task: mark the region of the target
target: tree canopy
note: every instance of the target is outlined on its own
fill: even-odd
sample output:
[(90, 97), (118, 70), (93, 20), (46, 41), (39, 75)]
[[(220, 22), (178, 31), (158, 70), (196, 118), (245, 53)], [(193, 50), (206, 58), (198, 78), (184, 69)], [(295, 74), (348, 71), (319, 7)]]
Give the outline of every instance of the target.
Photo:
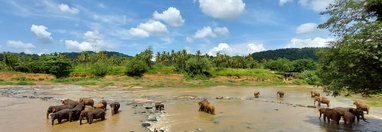
[(325, 28), (332, 32), (337, 37), (337, 40), (331, 43), (331, 49), (323, 50), (319, 53), (320, 58), (319, 71), (319, 75), (323, 84), (327, 86), (327, 88), (337, 93), (342, 90), (346, 89), (353, 92), (360, 93), (364, 96), (382, 91), (382, 34), (381, 11), (381, 0), (337, 0), (332, 4), (321, 14), (325, 15), (329, 15), (329, 19), (318, 27)]

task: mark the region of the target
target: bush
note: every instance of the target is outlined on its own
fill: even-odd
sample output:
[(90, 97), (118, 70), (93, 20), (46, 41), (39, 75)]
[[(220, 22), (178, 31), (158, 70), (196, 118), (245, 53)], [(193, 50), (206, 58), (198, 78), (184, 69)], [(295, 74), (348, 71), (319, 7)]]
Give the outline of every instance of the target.
[(102, 62), (98, 62), (94, 63), (91, 67), (92, 67), (91, 69), (91, 73), (96, 76), (100, 77), (104, 77), (108, 72), (109, 71), (109, 67), (106, 63)]
[(187, 60), (185, 70), (187, 75), (186, 76), (196, 79), (205, 79), (211, 74), (207, 71), (210, 69), (210, 62), (205, 58), (191, 58)]
[(311, 85), (319, 85), (321, 81), (319, 77), (318, 77), (316, 72), (314, 71), (307, 71), (309, 70), (305, 71), (299, 74), (298, 77), (305, 80), (303, 81), (307, 81), (305, 82)]
[(136, 59), (137, 58), (135, 58), (131, 60), (127, 63), (126, 70), (125, 74), (129, 76), (136, 77), (142, 77), (145, 72), (149, 69), (147, 65), (144, 61)]
[(285, 58), (280, 58), (276, 60), (271, 60), (265, 63), (264, 66), (266, 69), (275, 70), (273, 71), (287, 72), (292, 71), (293, 67), (292, 66), (292, 62), (289, 60)]
[(66, 77), (70, 74), (72, 70), (72, 66), (70, 62), (62, 59), (56, 58), (51, 58), (51, 59), (44, 61), (44, 65), (46, 69), (46, 73), (55, 75), (57, 78)]

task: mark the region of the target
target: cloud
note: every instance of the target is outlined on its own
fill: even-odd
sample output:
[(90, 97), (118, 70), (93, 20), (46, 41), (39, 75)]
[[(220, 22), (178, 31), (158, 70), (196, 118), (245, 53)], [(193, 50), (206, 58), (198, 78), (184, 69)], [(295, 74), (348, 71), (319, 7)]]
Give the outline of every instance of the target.
[(21, 41), (12, 40), (8, 40), (6, 44), (7, 46), (8, 47), (22, 49), (30, 49), (36, 47), (31, 43), (25, 43)]
[(30, 30), (35, 34), (40, 41), (47, 43), (49, 43), (53, 41), (53, 39), (50, 32), (47, 31), (48, 28), (43, 25), (33, 25), (35, 24), (32, 25)]
[(158, 13), (156, 10), (153, 14), (153, 17), (154, 19), (163, 21), (171, 26), (175, 27), (179, 27), (183, 25), (185, 21), (182, 17), (179, 10), (173, 7), (169, 7), (169, 8), (161, 13)]
[(58, 5), (59, 10), (65, 13), (76, 14), (80, 13), (79, 12), (79, 9), (72, 7), (69, 6), (69, 5), (61, 3), (61, 4)]
[(307, 23), (303, 24), (297, 27), (296, 29), (296, 33), (301, 34), (312, 32), (316, 30), (318, 25), (315, 23)]
[(299, 0), (298, 3), (303, 6), (311, 9), (318, 12), (325, 10), (326, 8), (326, 7), (330, 6), (328, 5), (332, 3), (336, 0)]
[(239, 44), (230, 46), (229, 44), (225, 43), (219, 43), (218, 46), (214, 47), (209, 50), (208, 50), (207, 54), (214, 56), (218, 53), (222, 54), (226, 54), (232, 56), (236, 55), (240, 55), (242, 56), (247, 55), (252, 53), (266, 50), (263, 45), (264, 44), (258, 43)]
[(214, 18), (227, 20), (228, 19), (232, 19), (242, 14), (242, 13), (245, 8), (245, 3), (241, 0), (199, 0), (199, 7), (203, 13)]
[(279, 5), (282, 6), (289, 2), (293, 2), (293, 0), (279, 0)]
[(295, 48), (312, 47), (328, 47), (330, 41), (334, 41), (334, 39), (332, 38), (326, 38), (316, 37), (313, 39), (300, 39), (294, 38), (290, 40), (290, 41), (285, 48)]
[(128, 32), (131, 36), (135, 37), (144, 38), (148, 37), (153, 34), (160, 34), (165, 33), (167, 32), (167, 28), (166, 25), (165, 25), (159, 21), (153, 20), (149, 20), (144, 23), (140, 23), (136, 28), (130, 28)]
[(66, 46), (69, 50), (80, 51), (100, 51), (109, 48), (109, 46), (105, 43), (103, 38), (101, 34), (97, 31), (86, 31), (88, 32), (84, 33), (84, 40), (83, 42), (79, 42), (74, 40), (65, 40), (64, 42)]
[(228, 28), (224, 27), (216, 27), (212, 28), (209, 26), (207, 26), (200, 29), (197, 31), (195, 33), (192, 37), (188, 37), (185, 39), (189, 42), (192, 42), (193, 40), (193, 38), (198, 39), (206, 39), (213, 38), (219, 36), (225, 36), (229, 34), (229, 32)]

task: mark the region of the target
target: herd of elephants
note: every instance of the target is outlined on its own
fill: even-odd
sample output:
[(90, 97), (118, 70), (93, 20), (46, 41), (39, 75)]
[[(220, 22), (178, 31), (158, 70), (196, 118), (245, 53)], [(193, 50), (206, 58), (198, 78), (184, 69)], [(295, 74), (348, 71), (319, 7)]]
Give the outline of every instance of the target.
[[(72, 121), (79, 120), (81, 126), (82, 124), (82, 120), (85, 118), (88, 124), (92, 124), (94, 119), (104, 120), (105, 118), (107, 103), (105, 100), (102, 100), (97, 103), (94, 103), (94, 100), (90, 98), (81, 98), (77, 101), (69, 99), (61, 100), (62, 104), (54, 106), (49, 106), (47, 110), (47, 120), (50, 114), (51, 124), (54, 125), (54, 121), (57, 119), (59, 124), (61, 124), (63, 118), (67, 121)], [(323, 116), (324, 122), (328, 121), (330, 123), (331, 120), (336, 122), (338, 125), (342, 117), (345, 125), (352, 125), (355, 120), (359, 121), (361, 119), (366, 122), (364, 115), (365, 110), (368, 115), (369, 113), (369, 106), (365, 102), (358, 100), (353, 103), (356, 107), (341, 107), (329, 108), (330, 100), (326, 97), (320, 96), (320, 93), (311, 90), (311, 98), (314, 98), (314, 107), (318, 101), (317, 105), (326, 104), (327, 107), (321, 107), (318, 109), (319, 113), (319, 120)], [(198, 102), (199, 110), (213, 115), (215, 114), (215, 108), (213, 104), (206, 99)], [(120, 106), (120, 102), (113, 102), (109, 104), (111, 113), (113, 115), (118, 113)], [(155, 105), (155, 110), (164, 110), (164, 104), (158, 101)], [(285, 93), (282, 91), (277, 91), (277, 98), (284, 98)], [(254, 94), (254, 98), (260, 98), (260, 92), (255, 90)], [(216, 98), (219, 99), (219, 97)]]

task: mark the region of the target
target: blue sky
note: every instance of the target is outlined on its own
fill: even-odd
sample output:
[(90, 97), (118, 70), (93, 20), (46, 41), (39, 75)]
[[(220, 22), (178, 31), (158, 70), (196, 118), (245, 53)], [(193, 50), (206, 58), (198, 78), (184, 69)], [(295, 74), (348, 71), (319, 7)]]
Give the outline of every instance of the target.
[(115, 51), (131, 55), (138, 53), (151, 46), (155, 52), (187, 49), (186, 50), (192, 53), (199, 51), (213, 55), (219, 52), (231, 55), (245, 55), (255, 52), (282, 48), (321, 47), (326, 46), (328, 41), (333, 40), (328, 31), (316, 28), (318, 24), (323, 23), (327, 17), (321, 16), (319, 12), (325, 9), (333, 0), (112, 0), (108, 1), (98, 0), (0, 0), (0, 51), (22, 52), (39, 54), (57, 52), (101, 51), (102, 50)]

